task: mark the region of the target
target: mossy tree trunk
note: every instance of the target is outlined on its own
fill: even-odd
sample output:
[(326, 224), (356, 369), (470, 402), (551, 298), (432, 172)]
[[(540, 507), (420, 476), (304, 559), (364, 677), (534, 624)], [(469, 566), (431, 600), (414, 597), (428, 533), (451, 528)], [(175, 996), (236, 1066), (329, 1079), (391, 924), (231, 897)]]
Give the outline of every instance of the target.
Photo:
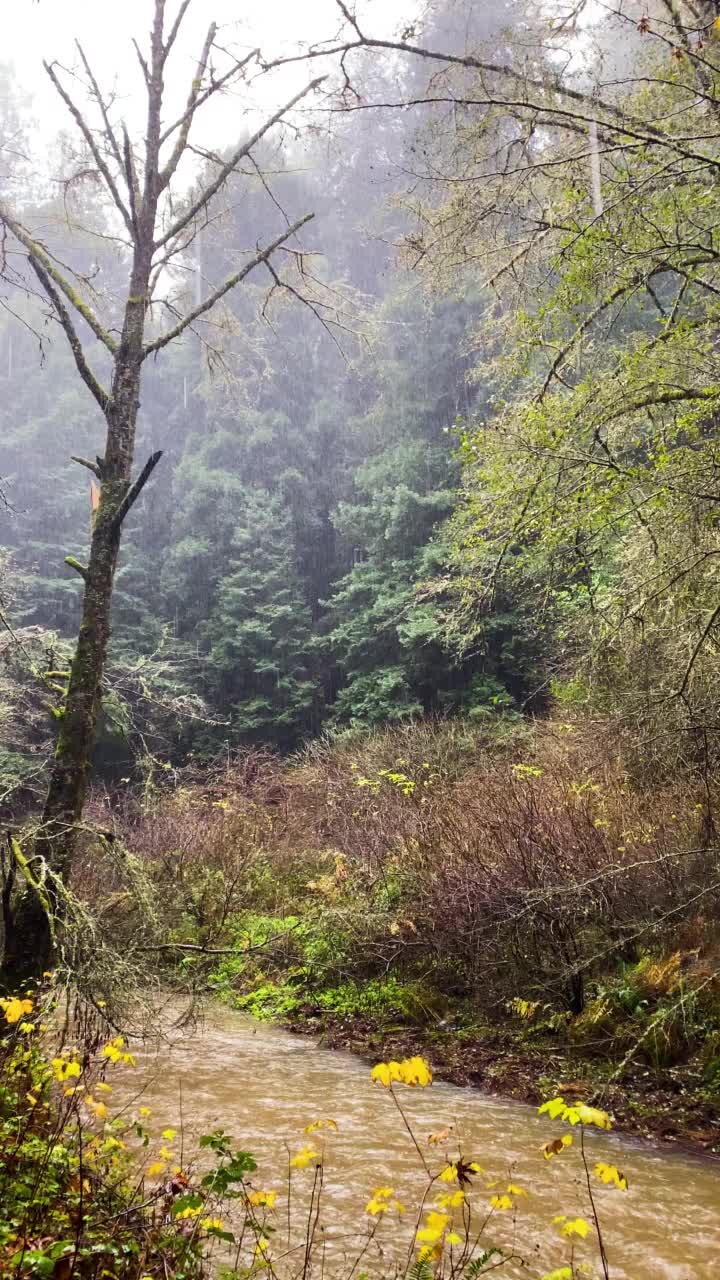
[[(224, 86), (236, 81), (255, 54), (231, 65), (220, 75), (209, 66), (217, 32), (214, 23), (208, 29), (184, 110), (172, 126), (162, 128), (165, 66), (190, 0), (183, 0), (166, 36), (164, 32), (166, 0), (153, 0), (154, 18), (148, 60), (138, 50), (147, 96), (147, 128), (137, 156), (123, 125), (121, 133), (110, 121), (108, 107), (79, 45), (93, 103), (105, 123), (94, 133), (65, 89), (52, 64), (45, 68), (73, 117), (127, 231), (131, 263), (121, 336), (117, 342), (47, 249), (0, 202), (0, 226), (21, 244), (69, 343), (79, 375), (102, 410), (106, 426), (104, 456), (94, 462), (76, 458), (98, 478), (99, 496), (87, 566), (68, 556), (67, 563), (83, 577), (82, 616), (45, 804), (31, 859), (32, 873), (25, 892), (5, 913), (5, 943), (0, 984), (15, 987), (52, 964), (63, 917), (63, 902), (75, 855), (94, 748), (110, 632), (113, 587), (124, 519), (162, 455), (153, 454), (133, 484), (132, 478), (142, 370), (145, 359), (175, 339), (300, 230), (311, 214), (287, 225), (273, 241), (242, 262), (242, 266), (169, 329), (147, 341), (146, 328), (154, 291), (174, 257), (186, 254), (209, 205), (245, 156), (320, 81), (314, 80), (273, 115), (219, 167), (209, 184), (187, 203), (171, 201), (168, 189), (187, 146), (196, 111)], [(79, 316), (112, 355), (112, 381), (107, 392), (93, 373), (75, 325)], [(41, 895), (32, 886), (35, 875), (44, 887)]]

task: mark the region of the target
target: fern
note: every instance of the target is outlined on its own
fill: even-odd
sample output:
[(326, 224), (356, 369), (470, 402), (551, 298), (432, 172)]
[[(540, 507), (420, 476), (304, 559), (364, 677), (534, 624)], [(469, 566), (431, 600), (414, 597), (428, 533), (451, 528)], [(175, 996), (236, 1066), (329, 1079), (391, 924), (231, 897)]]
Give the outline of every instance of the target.
[(464, 1280), (475, 1280), (483, 1272), (485, 1265), (494, 1258), (501, 1258), (505, 1256), (502, 1250), (496, 1247), (493, 1247), (471, 1261), (463, 1272)]

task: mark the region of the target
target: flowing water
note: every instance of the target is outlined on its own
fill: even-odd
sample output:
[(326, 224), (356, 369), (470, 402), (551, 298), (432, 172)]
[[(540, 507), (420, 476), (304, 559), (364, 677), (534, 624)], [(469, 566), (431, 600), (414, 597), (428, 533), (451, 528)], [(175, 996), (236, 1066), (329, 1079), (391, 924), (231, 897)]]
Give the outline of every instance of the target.
[[(310, 1040), (223, 1009), (213, 1009), (200, 1028), (143, 1057), (133, 1082), (152, 1111), (154, 1128), (181, 1127), (186, 1148), (200, 1135), (221, 1127), (258, 1160), (254, 1186), (279, 1190), (279, 1203), (286, 1190), (288, 1155), (308, 1143), (303, 1127), (325, 1116), (339, 1125), (326, 1142), (322, 1218), (330, 1256), (353, 1258), (369, 1221), (363, 1209), (375, 1186), (388, 1183), (410, 1210), (418, 1205), (428, 1180), (418, 1170), (419, 1158), (387, 1091), (370, 1083), (368, 1065), (350, 1054), (320, 1048)], [(434, 1167), (440, 1167), (444, 1147), (427, 1147), (427, 1135), (455, 1126), (446, 1149), (478, 1162), (498, 1180), (501, 1193), (509, 1180), (528, 1189), (513, 1224), (511, 1213), (495, 1214), (486, 1231), (487, 1242), (517, 1249), (530, 1265), (500, 1269), (499, 1275), (533, 1279), (566, 1262), (569, 1250), (550, 1221), (555, 1214), (590, 1217), (576, 1146), (560, 1157), (544, 1161), (539, 1148), (562, 1129), (528, 1107), (495, 1099), (476, 1091), (438, 1083), (423, 1091), (398, 1087), (411, 1124)], [(595, 1183), (600, 1217), (606, 1224), (606, 1244), (612, 1280), (720, 1280), (720, 1162), (667, 1151), (614, 1135), (594, 1131), (587, 1144), (591, 1162), (601, 1159), (620, 1167), (630, 1183), (627, 1193)], [(292, 1173), (295, 1202), (310, 1194), (313, 1168)], [(362, 1269), (374, 1274), (382, 1265), (376, 1250), (362, 1261)], [(590, 1236), (577, 1247), (577, 1259), (594, 1256)], [(378, 1238), (398, 1232), (387, 1221)], [(390, 1240), (386, 1260), (394, 1255)]]

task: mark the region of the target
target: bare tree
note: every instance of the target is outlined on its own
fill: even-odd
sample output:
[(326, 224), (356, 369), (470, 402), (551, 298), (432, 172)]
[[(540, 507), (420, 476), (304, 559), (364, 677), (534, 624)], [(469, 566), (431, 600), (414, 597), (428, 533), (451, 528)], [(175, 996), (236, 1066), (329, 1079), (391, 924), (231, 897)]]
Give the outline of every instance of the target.
[[(282, 246), (289, 246), (312, 212), (286, 224), (278, 235), (246, 256), (239, 267), (191, 309), (173, 311), (173, 324), (158, 333), (150, 323), (150, 313), (174, 264), (181, 263), (217, 194), (268, 134), (316, 89), (321, 80), (311, 79), (222, 159), (215, 158), (211, 176), (189, 195), (178, 185), (178, 167), (193, 150), (190, 135), (198, 114), (212, 98), (239, 81), (251, 64), (258, 65), (258, 50), (241, 59), (232, 58), (218, 45), (216, 24), (209, 26), (183, 108), (171, 124), (165, 123), (167, 67), (191, 1), (182, 0), (170, 22), (167, 0), (151, 0), (153, 19), (148, 53), (135, 44), (146, 99), (146, 123), (142, 145), (134, 146), (127, 125), (116, 122), (113, 99), (104, 94), (80, 45), (78, 51), (87, 90), (87, 109), (78, 103), (68, 87), (71, 78), (55, 63), (44, 67), (71, 118), (95, 180), (103, 189), (128, 252), (128, 280), (118, 328), (103, 315), (91, 283), (69, 270), (6, 203), (0, 202), (1, 251), (6, 278), (17, 277), (17, 268), (8, 265), (14, 254), (23, 256), (69, 345), (78, 373), (105, 420), (105, 448), (95, 460), (74, 459), (92, 472), (97, 501), (87, 565), (68, 557), (83, 582), (82, 616), (41, 824), (25, 869), (28, 886), (7, 923), (2, 979), (13, 982), (46, 968), (54, 950), (54, 919), (62, 917), (61, 896), (72, 866), (94, 745), (109, 635), (113, 584), (124, 521), (160, 461), (159, 451), (150, 456), (133, 479), (136, 427), (144, 363), (196, 323), (261, 264), (267, 264)], [(93, 338), (109, 370), (108, 385), (92, 366), (89, 351)]]

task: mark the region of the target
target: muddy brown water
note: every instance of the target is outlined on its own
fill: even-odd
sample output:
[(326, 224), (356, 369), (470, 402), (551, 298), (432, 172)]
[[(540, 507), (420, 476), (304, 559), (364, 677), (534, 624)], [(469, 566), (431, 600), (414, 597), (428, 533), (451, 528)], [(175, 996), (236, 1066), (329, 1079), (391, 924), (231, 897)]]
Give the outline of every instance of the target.
[[(389, 1185), (409, 1208), (401, 1229), (386, 1221), (377, 1239), (387, 1241), (382, 1259), (374, 1245), (360, 1267), (374, 1275), (392, 1271), (392, 1258), (412, 1233), (417, 1208), (428, 1181), (388, 1092), (370, 1082), (368, 1064), (347, 1053), (321, 1048), (313, 1041), (231, 1011), (214, 1007), (193, 1032), (173, 1032), (171, 1044), (141, 1055), (136, 1072), (117, 1083), (116, 1099), (131, 1109), (141, 1104), (152, 1108), (154, 1132), (168, 1125), (181, 1130), (186, 1152), (200, 1135), (221, 1127), (258, 1160), (254, 1186), (278, 1190), (278, 1237), (283, 1230), (288, 1158), (309, 1141), (302, 1129), (320, 1118), (333, 1118), (339, 1127), (326, 1141), (322, 1220), (328, 1247), (328, 1276), (347, 1274), (346, 1258), (352, 1260), (369, 1220), (363, 1209), (375, 1186)], [(545, 1161), (540, 1146), (564, 1129), (526, 1106), (499, 1100), (474, 1090), (438, 1083), (424, 1090), (401, 1089), (402, 1101), (419, 1142), (434, 1170), (442, 1167), (444, 1150), (479, 1162), (503, 1192), (509, 1180), (529, 1191), (516, 1213), (493, 1214), (483, 1240), (521, 1253), (528, 1265), (513, 1264), (496, 1272), (499, 1276), (534, 1280), (568, 1261), (569, 1249), (550, 1220), (557, 1214), (590, 1217), (577, 1144), (563, 1156)], [(670, 1151), (617, 1135), (593, 1131), (587, 1139), (589, 1161), (603, 1160), (621, 1167), (629, 1182), (628, 1192), (594, 1183), (612, 1280), (720, 1280), (720, 1162)], [(313, 1169), (293, 1172), (294, 1214), (308, 1198)], [(601, 1275), (592, 1235), (577, 1244), (575, 1260), (592, 1259)], [(428, 1135), (453, 1126), (452, 1138), (438, 1148), (426, 1145)], [(483, 1207), (490, 1193), (477, 1187), (471, 1199)]]

